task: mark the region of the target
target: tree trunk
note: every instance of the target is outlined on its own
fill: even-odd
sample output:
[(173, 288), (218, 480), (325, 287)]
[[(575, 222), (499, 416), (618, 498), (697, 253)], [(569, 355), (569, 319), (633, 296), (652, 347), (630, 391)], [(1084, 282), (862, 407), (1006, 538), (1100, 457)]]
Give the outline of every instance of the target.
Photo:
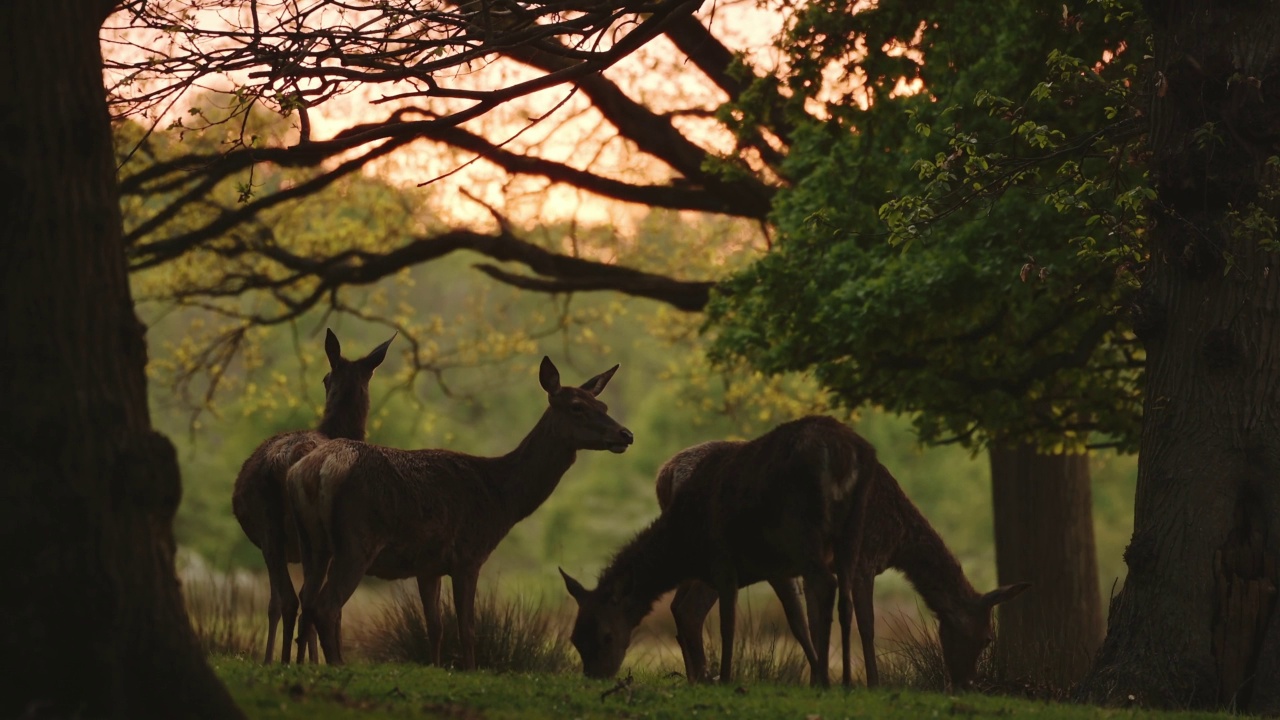
[(0, 663), (6, 670), (0, 704), (1, 717), (239, 717), (237, 708), (205, 663), (187, 620), (175, 574), (172, 520), (181, 492), (175, 453), (167, 440), (151, 429), (146, 397), (144, 332), (134, 313), (127, 280), (109, 121), (105, 105), (98, 31), (111, 3), (80, 0), (13, 0), (0, 4), (0, 173), (7, 187), (0, 195), (0, 272), (3, 278), (0, 390), (7, 424), (0, 436), (5, 491), (0, 518), (5, 537), (4, 591), (0, 594)]
[(1280, 554), (1280, 254), (1275, 253), (1278, 167), (1267, 160), (1280, 153), (1280, 2), (1191, 2), (1148, 3), (1155, 34), (1151, 147), (1156, 192), (1143, 292), (1134, 310), (1134, 328), (1146, 346), (1148, 371), (1133, 536), (1125, 553), (1128, 580), (1112, 606), (1108, 637), (1081, 694), (1086, 700), (1172, 707), (1231, 707), (1258, 712), (1280, 712), (1280, 624), (1276, 611), (1276, 564)]
[(999, 606), (998, 637), (995, 646), (997, 672), (1002, 678), (1023, 680), (1065, 689), (1083, 678), (1102, 639), (1104, 626), (1098, 580), (1089, 469), (1086, 455), (1041, 455), (1031, 445), (1020, 445), (990, 448), (996, 554), (999, 584), (1031, 581), (1034, 587), (1014, 601)]

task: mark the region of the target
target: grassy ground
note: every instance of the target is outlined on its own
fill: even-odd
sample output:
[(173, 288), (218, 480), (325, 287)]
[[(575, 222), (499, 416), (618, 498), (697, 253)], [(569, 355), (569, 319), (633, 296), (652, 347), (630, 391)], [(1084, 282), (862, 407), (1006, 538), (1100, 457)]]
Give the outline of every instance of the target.
[(828, 720), (843, 718), (1127, 718), (1227, 718), (1233, 716), (1202, 713), (1161, 713), (1055, 704), (974, 694), (957, 696), (896, 690), (838, 689), (818, 691), (804, 687), (755, 684), (746, 687), (690, 686), (680, 677), (643, 676), (626, 683), (587, 680), (578, 674), (522, 674), (464, 673), (414, 665), (264, 666), (247, 659), (214, 656), (211, 662), (249, 718), (449, 718), (455, 720), (486, 720), (554, 718), (601, 718), (622, 720), (702, 718)]

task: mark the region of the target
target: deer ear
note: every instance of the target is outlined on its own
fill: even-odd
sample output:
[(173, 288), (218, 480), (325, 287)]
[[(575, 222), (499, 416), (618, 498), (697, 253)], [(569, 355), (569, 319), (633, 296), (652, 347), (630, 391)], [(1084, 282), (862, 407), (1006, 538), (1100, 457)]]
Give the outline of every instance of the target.
[(1022, 582), (1000, 587), (983, 595), (981, 599), (982, 604), (987, 607), (992, 607), (996, 605), (1007, 601), (1019, 595), (1032, 586), (1032, 583), (1026, 582)]
[(539, 378), (541, 386), (548, 394), (553, 394), (561, 388), (559, 372), (548, 356), (544, 356), (541, 362), (539, 373)]
[(326, 328), (325, 349), (331, 368), (336, 367), (341, 359), (341, 351), (340, 344), (336, 336), (331, 329)]
[(608, 370), (590, 379), (581, 385), (581, 389), (588, 391), (594, 396), (598, 396), (603, 390), (607, 384), (619, 367), (618, 364)]
[(363, 367), (371, 373), (384, 361), (389, 346), (398, 334), (398, 332), (389, 339), (375, 348), (366, 356), (358, 361)]
[(577, 602), (581, 603), (585, 598), (589, 592), (580, 582), (569, 576), (563, 569), (557, 568), (562, 577), (569, 593)]

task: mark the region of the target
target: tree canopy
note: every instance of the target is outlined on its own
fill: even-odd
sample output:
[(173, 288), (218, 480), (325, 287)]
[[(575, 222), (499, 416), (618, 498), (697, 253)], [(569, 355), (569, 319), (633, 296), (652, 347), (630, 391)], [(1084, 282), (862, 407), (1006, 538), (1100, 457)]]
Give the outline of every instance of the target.
[[(1132, 16), (1096, 3), (1057, 12), (1023, 3), (962, 5), (932, 14), (910, 3), (888, 3), (854, 14), (851, 4), (815, 5), (798, 14), (780, 46), (792, 54), (785, 86), (823, 111), (800, 124), (783, 172), (794, 182), (780, 191), (771, 217), (779, 233), (772, 252), (719, 286), (710, 321), (722, 330), (716, 349), (720, 357), (741, 356), (769, 372), (809, 371), (851, 407), (869, 402), (914, 415), (922, 439), (982, 445), (994, 439), (1028, 441), (1050, 449), (1102, 442), (1133, 448), (1139, 427), (1142, 350), (1121, 316), (1139, 269), (1101, 260), (1096, 246), (1115, 247), (1116, 221), (1099, 223), (1090, 207), (1142, 184), (1142, 169), (1112, 160), (1131, 110), (1115, 111), (1113, 98), (1081, 85), (1080, 72), (1100, 87), (1132, 81), (1140, 61), (1125, 45), (1137, 41)], [(866, 47), (856, 66), (866, 74), (855, 95), (835, 102), (822, 74), (833, 63), (848, 62), (853, 47)], [(1028, 161), (1048, 153), (1073, 171)], [(916, 81), (920, 92), (903, 92), (902, 76)], [(995, 99), (987, 88), (996, 88), (1017, 100)]]

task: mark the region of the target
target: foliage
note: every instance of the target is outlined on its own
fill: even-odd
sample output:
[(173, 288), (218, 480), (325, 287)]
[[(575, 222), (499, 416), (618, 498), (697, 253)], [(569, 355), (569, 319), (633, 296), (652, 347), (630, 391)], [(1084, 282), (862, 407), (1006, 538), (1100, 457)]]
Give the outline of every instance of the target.
[(210, 662), (249, 717), (380, 718), (456, 717), (494, 720), (536, 718), (627, 718), (633, 720), (698, 717), (768, 718), (843, 717), (904, 718), (961, 716), (968, 717), (1112, 718), (1185, 720), (1232, 717), (1226, 714), (1161, 712), (1048, 703), (970, 693), (958, 696), (891, 689), (819, 690), (763, 684), (740, 686), (688, 685), (683, 678), (638, 676), (614, 682), (589, 680), (577, 673), (554, 675), (476, 672), (462, 673), (427, 667), (398, 665), (304, 666), (263, 666), (252, 661), (215, 657)]
[[(562, 622), (541, 603), (525, 597), (501, 598), (492, 590), (477, 598), (475, 610), (476, 663), (478, 668), (495, 672), (538, 673), (567, 672), (577, 665)], [(362, 655), (376, 662), (431, 664), (430, 647), (420, 598), (415, 589), (401, 583), (395, 587), (378, 614), (359, 634), (357, 648)], [(443, 636), (442, 661), (445, 667), (456, 667), (459, 655), (457, 619), (451, 602), (442, 601)]]
[[(1135, 255), (1132, 246), (1111, 239), (1139, 233), (1146, 194), (1139, 170), (1131, 167), (1133, 98), (1121, 91), (1136, 75), (1134, 18), (1113, 3), (1069, 3), (1060, 18), (1042, 6), (1011, 2), (994, 11), (988, 3), (961, 4), (926, 16), (913, 3), (887, 3), (854, 13), (851, 3), (812, 4), (797, 15), (779, 48), (791, 54), (781, 82), (822, 109), (798, 122), (785, 170), (793, 185), (781, 191), (771, 216), (780, 234), (773, 251), (722, 285), (709, 317), (720, 334), (714, 350), (718, 359), (743, 358), (764, 372), (809, 371), (848, 408), (868, 402), (913, 415), (917, 431), (925, 442), (959, 441), (977, 448), (995, 439), (1036, 441), (1047, 450), (1080, 448), (1096, 433), (1105, 442), (1132, 448), (1139, 423), (1142, 352), (1118, 314), (1134, 289)], [(1044, 154), (1058, 159), (1057, 168), (1042, 170)], [(1019, 100), (1000, 99), (986, 88), (997, 88)], [(844, 68), (837, 82), (830, 80), (833, 67)], [(920, 92), (902, 92), (915, 80)]]

